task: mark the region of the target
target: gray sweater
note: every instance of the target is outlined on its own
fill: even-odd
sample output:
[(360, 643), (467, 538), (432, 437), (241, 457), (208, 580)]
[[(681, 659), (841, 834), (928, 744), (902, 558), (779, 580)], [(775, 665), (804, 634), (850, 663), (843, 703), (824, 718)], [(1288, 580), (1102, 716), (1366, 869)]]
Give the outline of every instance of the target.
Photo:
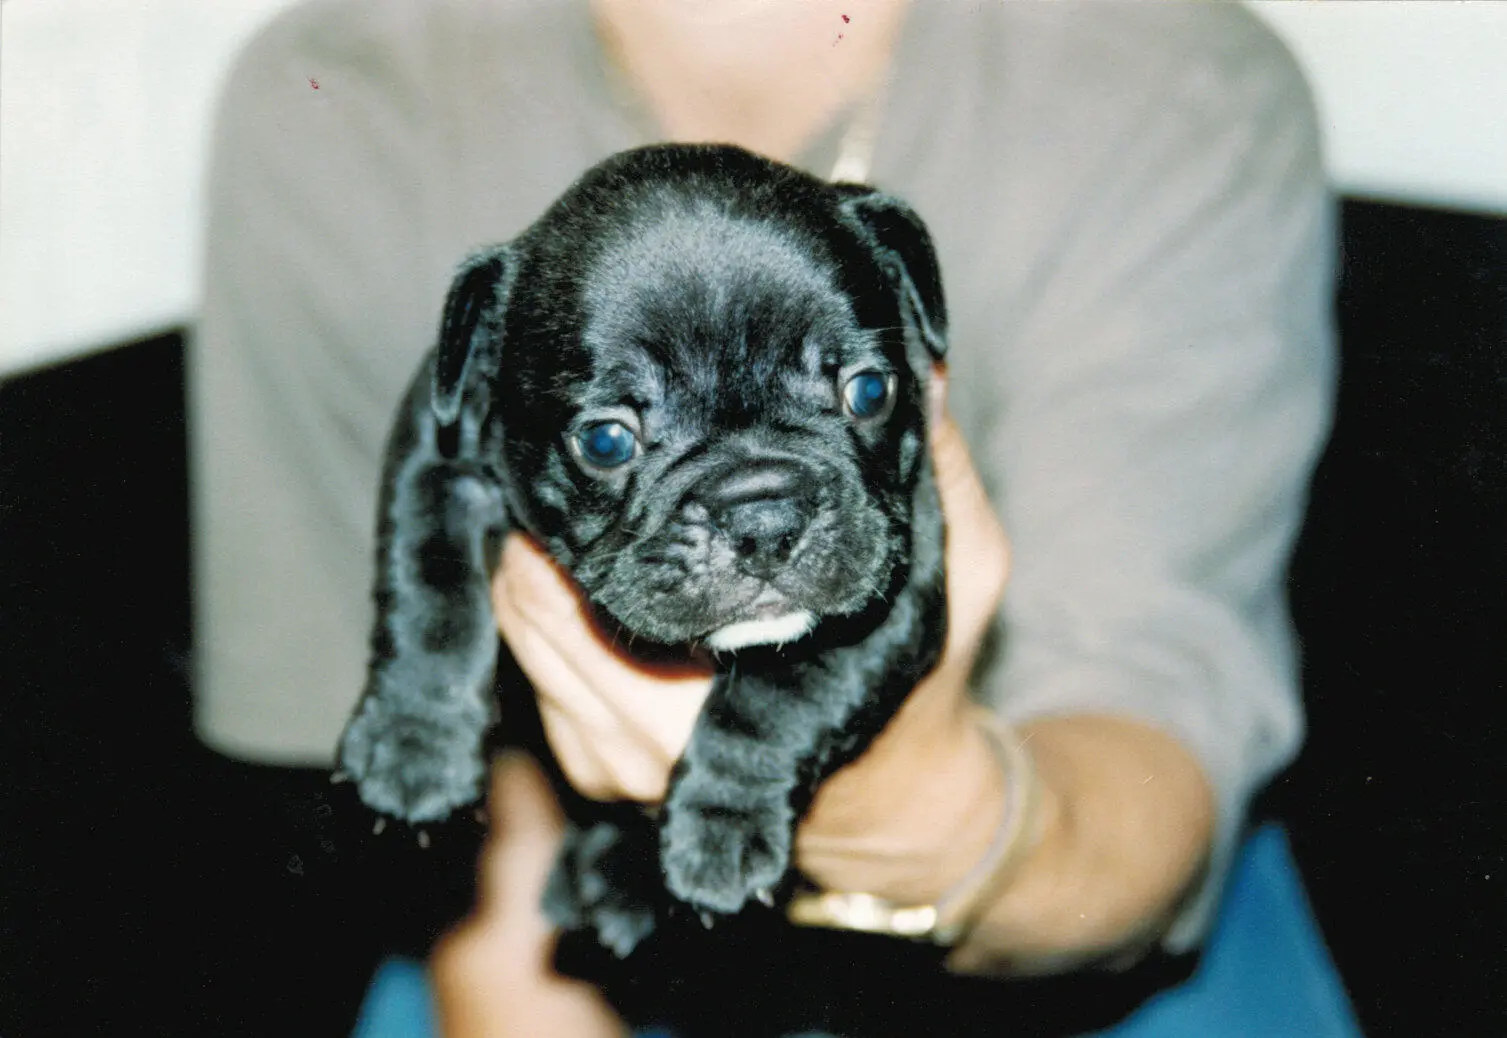
[[(879, 128), (871, 179), (916, 205), (938, 241), (951, 315), (951, 401), (1014, 546), (999, 652), (980, 676), (978, 694), (1013, 720), (1086, 712), (1128, 716), (1170, 731), (1199, 758), (1220, 800), (1215, 868), (1167, 941), (1184, 948), (1200, 935), (1251, 795), (1296, 753), (1303, 724), (1282, 578), (1331, 400), (1331, 213), (1308, 92), (1286, 52), (1235, 4), (918, 3), (903, 31)], [(450, 273), (466, 253), (519, 232), (590, 163), (648, 139), (648, 123), (608, 82), (584, 3), (529, 4), (480, 0), (314, 0), (278, 18), (242, 55), (224, 93), (211, 172), (206, 294), (191, 359), (196, 548), (197, 727), (207, 743), (235, 757), (325, 764), (364, 680), (376, 488), (383, 438), (402, 388), (433, 337)], [(825, 174), (836, 132), (801, 163)]]

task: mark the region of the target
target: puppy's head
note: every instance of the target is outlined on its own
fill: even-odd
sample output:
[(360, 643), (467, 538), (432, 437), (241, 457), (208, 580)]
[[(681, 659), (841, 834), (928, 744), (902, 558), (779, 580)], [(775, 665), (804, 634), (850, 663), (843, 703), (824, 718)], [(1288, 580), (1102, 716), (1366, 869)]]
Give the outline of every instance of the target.
[(471, 260), (452, 288), (435, 362), (434, 410), (503, 480), (513, 516), (567, 566), (595, 604), (636, 636), (667, 644), (699, 642), (717, 650), (795, 640), (826, 618), (878, 609), (907, 573), (913, 491), (925, 462), (925, 388), (931, 363), (945, 348), (945, 314), (936, 259), (924, 226), (905, 204), (864, 187), (836, 186), (730, 147), (658, 146), (621, 154), (590, 171), (519, 239)]

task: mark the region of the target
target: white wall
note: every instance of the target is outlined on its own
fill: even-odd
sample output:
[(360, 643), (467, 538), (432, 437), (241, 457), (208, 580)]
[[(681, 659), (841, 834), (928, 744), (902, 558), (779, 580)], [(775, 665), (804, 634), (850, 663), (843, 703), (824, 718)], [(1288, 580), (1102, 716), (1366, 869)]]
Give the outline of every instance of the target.
[(216, 96), (234, 53), (253, 31), (290, 0), (6, 0), (0, 10), (0, 374), (181, 324), (192, 316), (198, 290), (200, 182)]
[(1313, 83), (1325, 132), (1331, 174), (1342, 188), (1360, 194), (1507, 213), (1507, 4), (1497, 0), (1465, 2), (1420, 2), (1416, 0), (1327, 0), (1264, 0), (1248, 4), (1286, 40)]
[[(0, 8), (0, 375), (191, 320), (198, 291), (200, 183), (214, 98), (229, 61), (248, 34), (290, 0), (6, 0)], [(1484, 0), (1462, 3), (1265, 0), (1251, 5), (1287, 39), (1316, 84), (1334, 178), (1348, 192), (1507, 212), (1507, 3)]]

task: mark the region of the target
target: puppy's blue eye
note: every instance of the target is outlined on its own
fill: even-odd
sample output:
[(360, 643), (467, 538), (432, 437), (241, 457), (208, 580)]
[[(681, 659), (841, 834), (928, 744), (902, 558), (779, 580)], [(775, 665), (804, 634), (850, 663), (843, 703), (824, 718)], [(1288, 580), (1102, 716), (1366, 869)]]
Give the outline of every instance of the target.
[(619, 467), (633, 458), (636, 450), (636, 438), (632, 431), (620, 422), (608, 421), (587, 426), (575, 435), (575, 445), (581, 459), (591, 466), (606, 469)]
[(865, 370), (849, 379), (843, 389), (844, 405), (849, 414), (858, 419), (871, 419), (882, 415), (890, 403), (893, 387), (893, 379), (879, 372)]

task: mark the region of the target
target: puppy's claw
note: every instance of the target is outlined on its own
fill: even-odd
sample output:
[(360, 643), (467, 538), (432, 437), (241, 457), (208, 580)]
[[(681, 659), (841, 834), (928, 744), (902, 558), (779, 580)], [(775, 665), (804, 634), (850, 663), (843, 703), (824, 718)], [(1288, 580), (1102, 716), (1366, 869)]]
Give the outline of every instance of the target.
[(755, 890), (755, 896), (757, 900), (767, 907), (773, 908), (775, 903), (773, 895), (770, 889), (766, 887)]
[(331, 784), (342, 784), (350, 781), (350, 776), (343, 771), (336, 770), (331, 773), (329, 780)]
[(430, 848), (431, 842), (429, 835), (426, 830), (421, 829), (417, 831), (417, 843), (420, 848), (426, 850)]
[(698, 914), (703, 927), (708, 930), (712, 929), (714, 922), (714, 918), (711, 912), (701, 911)]
[(386, 827), (386, 819), (382, 817), (378, 817), (375, 821), (372, 829), (373, 835), (381, 835)]
[(480, 824), (487, 825), (489, 820), (487, 811), (481, 808), (478, 808), (473, 811), (473, 818)]

